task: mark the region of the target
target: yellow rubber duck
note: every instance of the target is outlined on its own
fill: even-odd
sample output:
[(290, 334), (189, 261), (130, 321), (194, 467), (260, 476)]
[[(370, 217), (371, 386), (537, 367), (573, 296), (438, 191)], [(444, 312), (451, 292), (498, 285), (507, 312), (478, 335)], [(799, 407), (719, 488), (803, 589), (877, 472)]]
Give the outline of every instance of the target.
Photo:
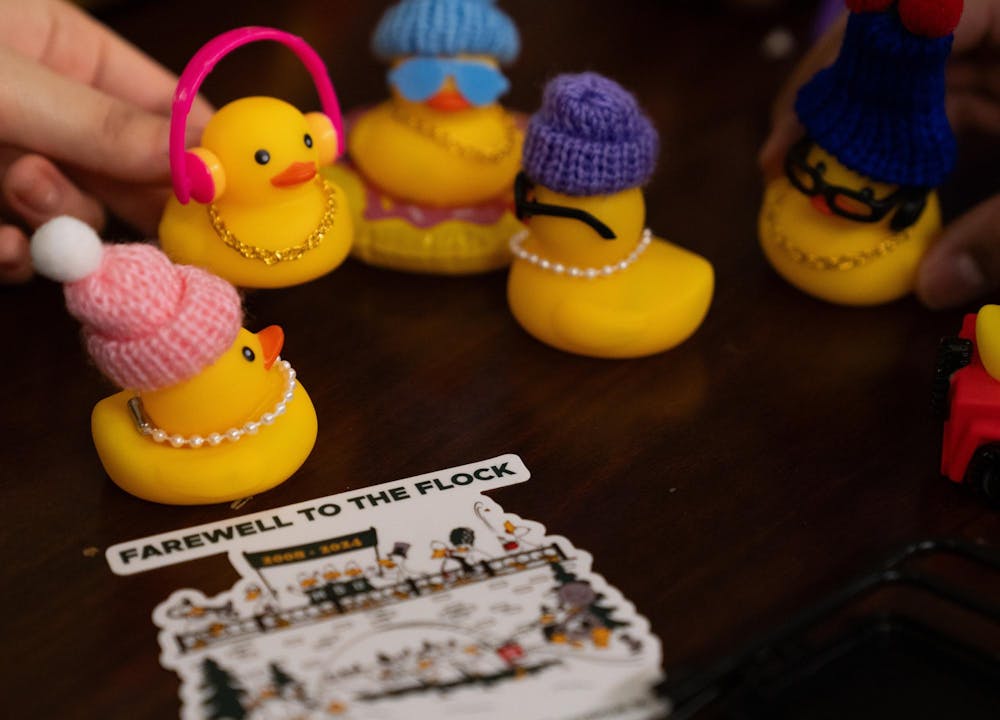
[(316, 439), (317, 421), (313, 405), (289, 364), (278, 357), (284, 338), (277, 325), (254, 334), (241, 327), (242, 313), (239, 297), (232, 285), (200, 268), (175, 265), (160, 251), (149, 245), (102, 245), (94, 231), (76, 219), (61, 217), (43, 225), (33, 236), (31, 248), (35, 267), (44, 275), (64, 283), (68, 310), (82, 322), (87, 347), (100, 371), (124, 390), (100, 401), (94, 408), (91, 424), (96, 450), (110, 478), (125, 491), (150, 501), (172, 504), (207, 504), (234, 500), (268, 490), (290, 477), (308, 457)]
[(355, 215), (356, 236), (353, 254), (368, 263), (401, 270), (450, 274), (482, 272), (506, 266), (510, 260), (506, 242), (520, 227), (510, 210), (510, 189), (518, 169), (524, 134), (519, 119), (497, 102), (509, 85), (499, 66), (515, 59), (520, 41), (512, 21), (489, 0), (404, 0), (386, 11), (375, 32), (372, 45), (377, 56), (389, 64), (390, 99), (354, 117), (347, 138), (350, 164), (336, 165), (323, 173), (345, 188)]
[(982, 363), (988, 374), (996, 380), (1000, 380), (1000, 305), (986, 305), (981, 308), (976, 317), (976, 333), (975, 338), (976, 350)]
[(234, 101), (217, 112), (206, 127), (200, 143), (216, 157), (225, 174), (224, 190), (214, 202), (181, 204), (175, 195), (169, 200), (158, 230), (164, 251), (178, 263), (198, 265), (241, 287), (272, 288), (296, 285), (323, 276), (341, 264), (349, 252), (353, 236), (353, 221), (343, 189), (317, 174), (320, 163), (332, 161), (329, 152), (321, 158), (318, 134), (309, 119), (290, 104), (273, 98), (253, 97)]
[[(788, 177), (779, 177), (768, 185), (759, 222), (761, 247), (770, 263), (781, 276), (804, 292), (832, 303), (863, 306), (887, 303), (909, 294), (913, 289), (920, 261), (942, 228), (940, 205), (936, 191), (914, 201), (913, 207), (921, 207), (915, 223), (899, 231), (892, 229), (893, 214), (875, 223), (860, 222), (836, 215), (823, 195), (807, 195), (797, 188)], [(848, 169), (820, 147), (813, 145), (808, 150), (804, 162), (812, 169), (820, 168), (827, 183), (861, 193), (867, 190), (876, 199), (888, 198), (901, 191), (900, 186), (876, 182)], [(846, 208), (851, 202), (843, 200)]]
[[(342, 148), (339, 105), (323, 63), (303, 39), (269, 28), (240, 28), (213, 39), (196, 54), (179, 78), (171, 120), (171, 164), (175, 194), (168, 202), (159, 229), (162, 247), (175, 262), (203, 267), (240, 287), (273, 288), (300, 284), (324, 275), (341, 264), (349, 252), (353, 236), (353, 224), (347, 197), (338, 185), (319, 175), (319, 167), (333, 163)], [(292, 49), (307, 66), (318, 88), (325, 112), (303, 113), (284, 101), (266, 97), (248, 97), (231, 102), (214, 114), (203, 133), (200, 147), (184, 151), (184, 122), (202, 80), (218, 60), (238, 46), (261, 40), (278, 40)]]
[(808, 134), (788, 152), (784, 175), (769, 182), (759, 220), (760, 243), (767, 259), (782, 277), (806, 293), (833, 303), (861, 306), (887, 303), (911, 293), (920, 261), (941, 230), (941, 208), (935, 189), (955, 164), (955, 142), (944, 111), (944, 65), (951, 48), (951, 34), (962, 12), (960, 0), (931, 4), (909, 0), (850, 0), (851, 13), (838, 61), (815, 76), (799, 93), (795, 109)]
[[(436, 93), (425, 101), (409, 101), (398, 88), (392, 88), (392, 98), (358, 117), (348, 136), (348, 150), (354, 163), (366, 178), (400, 200), (429, 207), (461, 207), (479, 204), (498, 197), (510, 189), (513, 178), (518, 171), (523, 134), (514, 117), (497, 102), (475, 107), (459, 92), (454, 77), (447, 76)], [(498, 62), (491, 57), (461, 54), (456, 60), (500, 73)], [(394, 60), (393, 68), (400, 69), (416, 58)], [(422, 58), (429, 62), (440, 62), (435, 58)]]
[(508, 281), (508, 301), (515, 318), (532, 336), (563, 351), (596, 357), (623, 358), (643, 356), (667, 350), (688, 338), (703, 321), (713, 295), (714, 271), (708, 260), (644, 231), (645, 205), (641, 188), (654, 169), (658, 146), (656, 131), (637, 106), (635, 98), (611, 80), (592, 73), (559, 76), (546, 87), (542, 109), (530, 121), (524, 156), (525, 173), (519, 176), (515, 193), (519, 214), (528, 218), (528, 229), (510, 242), (515, 256)]

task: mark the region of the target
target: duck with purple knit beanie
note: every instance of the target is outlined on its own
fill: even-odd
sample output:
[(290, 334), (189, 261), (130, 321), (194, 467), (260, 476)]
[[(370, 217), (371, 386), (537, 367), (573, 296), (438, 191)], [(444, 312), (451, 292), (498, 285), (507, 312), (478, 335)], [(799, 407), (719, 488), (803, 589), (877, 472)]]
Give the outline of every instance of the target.
[(508, 283), (508, 301), (515, 318), (534, 337), (556, 348), (576, 354), (608, 358), (640, 357), (664, 351), (684, 341), (699, 327), (707, 312), (714, 290), (714, 270), (707, 260), (674, 244), (655, 238), (646, 226), (643, 187), (653, 174), (659, 149), (658, 134), (633, 97), (615, 82), (594, 73), (558, 76), (545, 88), (542, 107), (528, 122), (521, 172), (516, 181), (515, 200), (518, 213), (528, 228), (511, 239), (513, 260)]
[(111, 479), (125, 491), (149, 501), (180, 505), (222, 503), (260, 493), (286, 481), (310, 455), (318, 431), (314, 408), (289, 363), (279, 358), (284, 336), (280, 327), (274, 325), (254, 334), (241, 327), (243, 315), (239, 294), (228, 282), (197, 267), (173, 264), (159, 249), (147, 244), (103, 245), (91, 227), (65, 215), (50, 221), (36, 230), (29, 249), (37, 272), (63, 284), (68, 310), (82, 323), (85, 344), (98, 369), (123, 391), (101, 400), (92, 411), (92, 435), (100, 460)]
[(801, 89), (794, 108), (807, 134), (786, 156), (785, 175), (769, 183), (759, 221), (761, 246), (768, 260), (781, 276), (804, 292), (832, 303), (864, 306), (891, 302), (912, 292), (921, 259), (942, 228), (940, 205), (935, 191), (955, 164), (956, 143), (945, 113), (945, 63), (951, 51), (954, 30), (962, 14), (963, 0), (846, 0), (851, 12), (838, 59)]
[(505, 268), (510, 260), (506, 240), (521, 228), (511, 210), (510, 189), (518, 169), (523, 136), (522, 121), (498, 103), (510, 85), (500, 68), (517, 58), (520, 38), (511, 19), (491, 0), (402, 0), (386, 10), (373, 36), (372, 47), (377, 57), (389, 66), (390, 100), (349, 117), (348, 146), (349, 161), (325, 170), (325, 174), (347, 190), (355, 220), (354, 256), (370, 264), (398, 270), (444, 274), (469, 274)]

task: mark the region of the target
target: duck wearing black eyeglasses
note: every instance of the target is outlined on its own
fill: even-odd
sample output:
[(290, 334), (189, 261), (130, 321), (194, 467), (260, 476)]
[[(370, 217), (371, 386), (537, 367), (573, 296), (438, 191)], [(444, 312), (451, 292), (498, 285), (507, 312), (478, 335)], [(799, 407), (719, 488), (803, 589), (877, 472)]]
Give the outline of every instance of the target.
[(760, 243), (768, 260), (781, 276), (801, 290), (820, 299), (843, 305), (868, 306), (894, 301), (912, 292), (920, 260), (943, 227), (937, 188), (954, 165), (955, 141), (944, 113), (944, 65), (962, 9), (962, 0), (947, 0), (934, 4), (912, 0), (847, 0), (851, 13), (838, 60), (811, 80), (799, 93), (795, 108), (807, 134), (787, 155), (783, 176), (768, 183), (759, 220)]
[(653, 172), (658, 149), (657, 132), (640, 110), (634, 97), (612, 81), (592, 73), (556, 77), (545, 89), (542, 109), (531, 119), (525, 141), (524, 172), (517, 179), (515, 194), (519, 214), (528, 228), (510, 241), (514, 258), (508, 282), (508, 301), (515, 318), (534, 337), (556, 348), (576, 354), (607, 358), (638, 357), (664, 351), (684, 341), (698, 328), (708, 309), (714, 289), (714, 271), (707, 260), (678, 246), (653, 237), (645, 225), (645, 206), (642, 187)]
[(332, 168), (329, 175), (358, 200), (354, 254), (368, 263), (396, 269), (451, 274), (490, 271), (508, 265), (507, 239), (520, 228), (510, 209), (510, 189), (519, 167), (523, 135), (522, 122), (497, 101), (510, 87), (499, 66), (516, 58), (520, 43), (513, 22), (490, 0), (404, 0), (386, 10), (373, 36), (374, 53), (389, 65), (387, 77), (391, 98), (351, 117), (347, 144), (351, 165)]

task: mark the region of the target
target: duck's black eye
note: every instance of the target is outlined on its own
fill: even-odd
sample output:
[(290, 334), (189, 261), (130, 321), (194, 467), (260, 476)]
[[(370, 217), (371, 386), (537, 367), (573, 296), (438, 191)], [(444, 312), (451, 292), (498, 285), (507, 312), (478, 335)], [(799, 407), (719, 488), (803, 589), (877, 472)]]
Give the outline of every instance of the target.
[(827, 167), (825, 163), (821, 161), (816, 165), (815, 169), (817, 173), (822, 174), (826, 173)]
[(268, 151), (264, 149), (260, 149), (255, 153), (254, 158), (257, 163), (261, 165), (265, 165), (271, 160), (270, 155)]
[(307, 148), (312, 148), (313, 146), (313, 140), (310, 134), (308, 134), (308, 133), (304, 135), (304, 143)]
[(243, 357), (249, 362), (253, 362), (255, 359), (255, 354), (249, 347), (245, 346), (242, 349)]
[(860, 192), (860, 196), (867, 200), (872, 200), (874, 197), (874, 191), (868, 187), (863, 187)]

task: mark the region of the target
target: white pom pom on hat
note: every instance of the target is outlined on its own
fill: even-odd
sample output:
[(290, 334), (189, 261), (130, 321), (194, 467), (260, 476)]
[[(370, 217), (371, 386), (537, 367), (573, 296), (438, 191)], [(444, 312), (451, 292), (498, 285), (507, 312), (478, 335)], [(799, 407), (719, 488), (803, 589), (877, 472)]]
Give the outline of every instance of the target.
[(60, 216), (45, 223), (37, 229), (31, 239), (30, 250), (32, 262), (37, 272), (53, 280), (66, 283), (80, 280), (92, 274), (100, 268), (104, 254), (104, 248), (100, 238), (94, 230), (81, 220), (68, 216)]

